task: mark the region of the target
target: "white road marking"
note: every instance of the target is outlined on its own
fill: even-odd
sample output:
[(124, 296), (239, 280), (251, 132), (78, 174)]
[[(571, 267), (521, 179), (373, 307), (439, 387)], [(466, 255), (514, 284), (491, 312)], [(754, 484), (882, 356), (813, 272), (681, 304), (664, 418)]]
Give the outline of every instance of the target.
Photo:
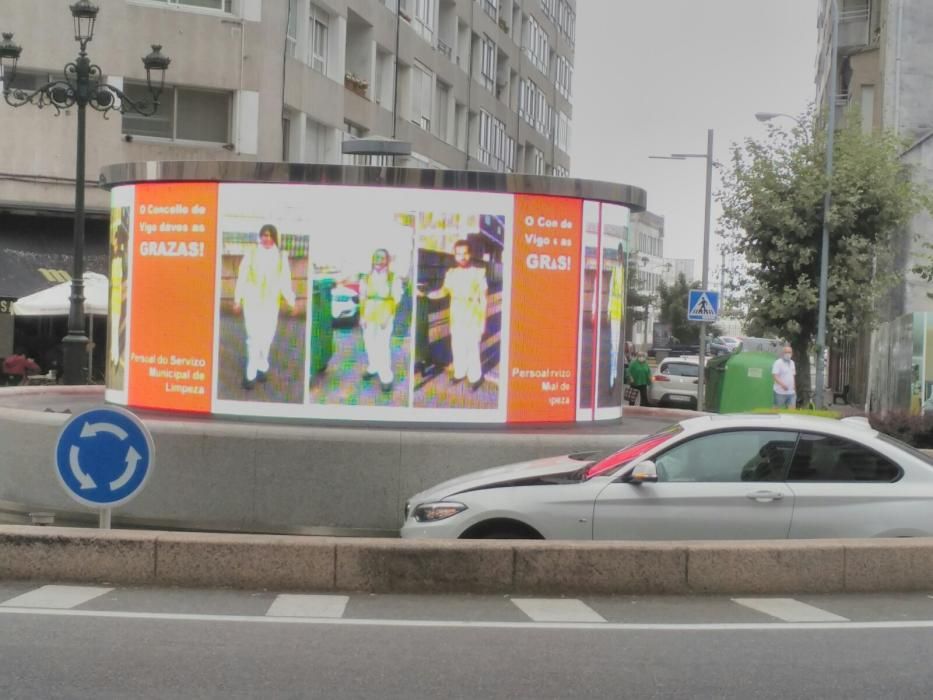
[(323, 626), (466, 629), (568, 630), (641, 631), (701, 631), (792, 631), (809, 630), (846, 631), (877, 629), (933, 629), (933, 620), (901, 621), (788, 623), (775, 622), (761, 623), (699, 623), (695, 624), (635, 623), (567, 623), (421, 620), (359, 619), (346, 618), (328, 619), (285, 617), (130, 612), (85, 610), (68, 610), (0, 607), (0, 615), (22, 615), (111, 619), (222, 623), (291, 624)]
[(575, 599), (514, 598), (511, 601), (534, 622), (581, 622), (594, 623), (598, 622), (605, 623), (605, 619), (584, 603)]
[(1, 603), (0, 606), (20, 608), (37, 608), (70, 609), (114, 590), (109, 587), (81, 586), (46, 585), (15, 597)]
[(275, 598), (265, 615), (272, 617), (298, 617), (321, 618), (341, 618), (349, 600), (349, 596), (329, 595), (314, 595), (280, 594)]
[(849, 619), (790, 598), (733, 598), (734, 602), (757, 611), (761, 612), (786, 622), (806, 623), (829, 622), (847, 622)]

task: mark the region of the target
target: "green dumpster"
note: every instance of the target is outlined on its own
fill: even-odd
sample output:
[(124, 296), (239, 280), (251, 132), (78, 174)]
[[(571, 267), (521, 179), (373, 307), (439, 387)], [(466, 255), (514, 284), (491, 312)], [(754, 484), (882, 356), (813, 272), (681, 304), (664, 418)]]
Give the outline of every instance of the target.
[(716, 357), (707, 358), (705, 372), (704, 407), (706, 411), (713, 412), (720, 412), (726, 365), (732, 355), (721, 355)]
[(332, 291), (334, 284), (333, 279), (317, 279), (313, 281), (310, 307), (311, 315), (310, 354), (310, 366), (311, 374), (316, 374), (324, 371), (334, 351), (332, 307)]
[(718, 409), (720, 413), (731, 413), (748, 411), (759, 408), (770, 408), (773, 404), (773, 381), (771, 369), (775, 360), (775, 355), (767, 352), (748, 352), (742, 351), (725, 357), (724, 371), (711, 373), (719, 376), (720, 384)]

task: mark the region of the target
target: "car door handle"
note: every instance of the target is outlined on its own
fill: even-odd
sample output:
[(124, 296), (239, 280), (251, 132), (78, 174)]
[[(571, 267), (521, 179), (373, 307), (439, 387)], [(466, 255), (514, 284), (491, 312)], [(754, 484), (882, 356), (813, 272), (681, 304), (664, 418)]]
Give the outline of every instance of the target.
[(746, 498), (760, 502), (768, 502), (780, 500), (784, 498), (784, 493), (767, 490), (759, 490), (747, 494)]

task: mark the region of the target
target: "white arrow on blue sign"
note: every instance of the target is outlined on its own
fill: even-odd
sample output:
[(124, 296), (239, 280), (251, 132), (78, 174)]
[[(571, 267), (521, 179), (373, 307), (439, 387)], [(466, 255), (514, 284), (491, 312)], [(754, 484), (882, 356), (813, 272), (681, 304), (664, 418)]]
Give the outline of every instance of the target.
[(711, 290), (690, 290), (688, 294), (687, 321), (714, 322), (718, 320), (719, 300), (719, 293)]
[(115, 408), (97, 408), (74, 416), (64, 425), (55, 448), (56, 475), (70, 497), (81, 504), (96, 508), (112, 508), (127, 502), (140, 492), (151, 474), (154, 462), (154, 447), (150, 433), (138, 417), (126, 410)]

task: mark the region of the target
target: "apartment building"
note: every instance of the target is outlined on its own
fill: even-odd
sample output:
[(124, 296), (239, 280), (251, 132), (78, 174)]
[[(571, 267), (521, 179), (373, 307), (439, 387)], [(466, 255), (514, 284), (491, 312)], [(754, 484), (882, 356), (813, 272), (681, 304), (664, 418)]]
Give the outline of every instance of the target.
[[(96, 0), (100, 10), (88, 53), (108, 83), (139, 99), (147, 94), (141, 57), (156, 43), (171, 60), (158, 113), (153, 117), (112, 114), (106, 119), (88, 109), (87, 132), (87, 269), (106, 273), (108, 194), (95, 184), (102, 165), (118, 162), (160, 160), (242, 160), (394, 165), (436, 168), (475, 169), (563, 176), (569, 175), (576, 0)], [(0, 129), (5, 143), (0, 176), (0, 301), (15, 299), (69, 277), (75, 183), (76, 111), (26, 106), (16, 109), (0, 102)], [(23, 49), (13, 87), (32, 90), (59, 76), (78, 52), (67, 2), (0, 0), (0, 25)], [(410, 156), (344, 155), (343, 142), (362, 138), (411, 144)], [(0, 305), (0, 357), (11, 351), (12, 322), (5, 313), (9, 303)]]
[(649, 211), (632, 214), (631, 219), (630, 243), (637, 269), (638, 279), (635, 288), (653, 301), (647, 308), (647, 318), (629, 328), (629, 335), (639, 348), (651, 344), (654, 325), (658, 320), (658, 303), (657, 290), (661, 282), (670, 285), (674, 283), (679, 275), (683, 274), (689, 283), (694, 281), (694, 259), (668, 258), (664, 256), (665, 217)]
[[(858, 118), (863, 129), (886, 129), (899, 135), (905, 143), (901, 159), (913, 168), (913, 177), (924, 183), (933, 182), (933, 93), (930, 89), (930, 75), (933, 70), (933, 47), (928, 38), (933, 29), (933, 4), (926, 0), (835, 0), (838, 4), (836, 98), (834, 106), (840, 125), (847, 119)], [(895, 242), (895, 266), (902, 279), (879, 309), (882, 324), (870, 334), (862, 333), (860, 339), (832, 348), (829, 379), (833, 392), (842, 393), (848, 388), (848, 399), (876, 410), (909, 409), (919, 413), (922, 404), (933, 396), (933, 299), (929, 298), (930, 285), (911, 272), (913, 266), (926, 260), (928, 243), (933, 243), (933, 220), (927, 212), (916, 216)], [(816, 104), (827, 108), (833, 26), (830, 0), (821, 0), (818, 14), (819, 44), (816, 65)]]

